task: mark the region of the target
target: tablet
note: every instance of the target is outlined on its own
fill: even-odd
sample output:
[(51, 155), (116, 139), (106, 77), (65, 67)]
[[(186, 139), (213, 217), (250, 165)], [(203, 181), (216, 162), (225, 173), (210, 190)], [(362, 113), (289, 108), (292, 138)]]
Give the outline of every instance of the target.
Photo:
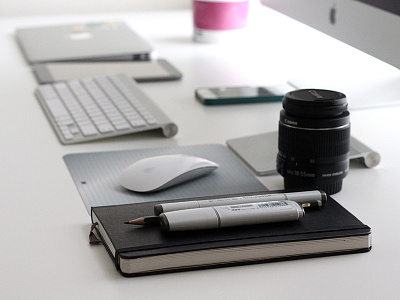
[(138, 82), (166, 81), (169, 80), (179, 80), (183, 75), (174, 67), (170, 63), (163, 59), (157, 59), (159, 60), (143, 61), (129, 61), (85, 62), (68, 62), (37, 64), (33, 66), (33, 71), (39, 83), (41, 84), (74, 79), (80, 79), (98, 76), (121, 74), (121, 73), (126, 74)]

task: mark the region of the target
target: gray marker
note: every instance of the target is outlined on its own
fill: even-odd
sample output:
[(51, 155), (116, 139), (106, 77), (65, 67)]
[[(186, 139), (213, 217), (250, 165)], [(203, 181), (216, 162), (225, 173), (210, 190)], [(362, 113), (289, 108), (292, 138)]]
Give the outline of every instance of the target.
[(250, 203), (283, 200), (292, 200), (306, 207), (311, 206), (322, 206), (323, 203), (327, 201), (327, 196), (325, 192), (317, 190), (313, 190), (311, 191), (281, 193), (269, 193), (245, 196), (224, 198), (219, 198), (195, 201), (190, 201), (167, 203), (155, 205), (154, 210), (155, 215), (159, 215), (162, 213), (187, 209), (210, 207), (226, 205)]
[(274, 201), (242, 204), (223, 206), (199, 208), (175, 211), (163, 213), (158, 216), (143, 217), (126, 222), (126, 224), (141, 225), (152, 225), (159, 224), (164, 231), (178, 231), (201, 230), (228, 227), (290, 221), (294, 221), (303, 217), (305, 213), (303, 207), (296, 202), (288, 200), (281, 201)]
[(180, 231), (195, 230), (210, 229), (237, 226), (261, 224), (266, 223), (289, 221), (297, 220), (304, 216), (304, 209), (298, 203), (287, 200), (282, 201), (275, 201), (243, 204), (201, 208), (175, 211), (164, 213), (159, 216), (162, 229), (168, 231)]

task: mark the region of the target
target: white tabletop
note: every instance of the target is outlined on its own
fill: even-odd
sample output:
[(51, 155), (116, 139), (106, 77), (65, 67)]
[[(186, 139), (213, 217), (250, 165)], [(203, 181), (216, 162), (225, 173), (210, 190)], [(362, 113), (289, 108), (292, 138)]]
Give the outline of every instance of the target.
[[(247, 36), (230, 44), (198, 44), (191, 42), (192, 22), (190, 11), (147, 12), (118, 14), (7, 18), (0, 19), (0, 135), (1, 139), (0, 154), (0, 237), (2, 248), (0, 259), (0, 299), (193, 299), (343, 299), (399, 298), (400, 240), (398, 171), (400, 167), (399, 106), (370, 109), (358, 109), (363, 103), (377, 97), (369, 89), (377, 87), (381, 98), (397, 97), (398, 93), (391, 84), (400, 82), (400, 74), (397, 70), (353, 49), (302, 26), (264, 7), (251, 10)], [(310, 259), (131, 278), (124, 278), (116, 270), (104, 247), (88, 245), (90, 218), (62, 159), (63, 155), (70, 153), (178, 146), (213, 143), (225, 144), (228, 139), (277, 130), (280, 103), (209, 107), (202, 105), (193, 98), (195, 87), (214, 86), (271, 84), (283, 82), (292, 78), (312, 80), (347, 93), (351, 111), (352, 135), (380, 153), (383, 161), (372, 170), (353, 163), (342, 191), (333, 197), (372, 229), (373, 247), (370, 253)], [(124, 20), (156, 48), (160, 57), (168, 60), (183, 73), (182, 81), (140, 84), (143, 88), (178, 125), (179, 133), (173, 138), (167, 139), (155, 134), (140, 134), (70, 146), (61, 145), (33, 94), (37, 84), (13, 37), (15, 27), (111, 19)], [(283, 188), (283, 179), (276, 175), (258, 178), (270, 189)]]

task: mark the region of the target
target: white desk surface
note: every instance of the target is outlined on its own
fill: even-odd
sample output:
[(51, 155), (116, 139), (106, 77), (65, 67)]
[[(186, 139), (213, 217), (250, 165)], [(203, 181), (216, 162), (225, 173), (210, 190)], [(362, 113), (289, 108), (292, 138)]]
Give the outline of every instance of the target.
[[(354, 109), (373, 96), (365, 91), (372, 86), (379, 86), (382, 92), (397, 92), (386, 87), (400, 79), (398, 70), (302, 26), (264, 7), (252, 7), (247, 37), (232, 44), (196, 44), (191, 41), (192, 24), (190, 11), (144, 12), (118, 14), (7, 18), (0, 19), (0, 141), (0, 238), (1, 244), (0, 267), (0, 299), (284, 299), (399, 299), (400, 241), (399, 213), (400, 209), (398, 172), (400, 168), (399, 106), (374, 109)], [(103, 246), (88, 246), (90, 219), (61, 157), (69, 153), (162, 147), (214, 143), (225, 144), (227, 139), (277, 130), (279, 112), (281, 107), (279, 103), (210, 107), (203, 106), (194, 99), (194, 88), (205, 86), (272, 84), (305, 75), (318, 80), (334, 76), (324, 84), (342, 87), (349, 97), (353, 135), (381, 154), (382, 160), (379, 166), (371, 170), (353, 163), (342, 192), (333, 197), (373, 229), (373, 250), (368, 253), (243, 266), (124, 279), (117, 271)], [(179, 126), (179, 134), (169, 140), (153, 134), (141, 134), (77, 145), (65, 146), (60, 144), (33, 94), (37, 84), (14, 39), (15, 28), (23, 26), (103, 20), (122, 19), (154, 45), (161, 57), (167, 59), (184, 73), (182, 81), (142, 84), (144, 89)], [(259, 178), (271, 189), (283, 188), (282, 179), (279, 175)]]

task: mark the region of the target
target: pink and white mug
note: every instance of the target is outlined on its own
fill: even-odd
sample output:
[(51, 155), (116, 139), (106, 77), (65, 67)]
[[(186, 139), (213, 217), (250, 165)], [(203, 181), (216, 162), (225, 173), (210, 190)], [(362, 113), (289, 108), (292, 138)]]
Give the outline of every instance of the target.
[(241, 29), (245, 28), (247, 24), (248, 8), (249, 5), (248, 0), (193, 0), (193, 13), (194, 35), (194, 40), (198, 42), (217, 42), (223, 39), (229, 38), (231, 36)]

